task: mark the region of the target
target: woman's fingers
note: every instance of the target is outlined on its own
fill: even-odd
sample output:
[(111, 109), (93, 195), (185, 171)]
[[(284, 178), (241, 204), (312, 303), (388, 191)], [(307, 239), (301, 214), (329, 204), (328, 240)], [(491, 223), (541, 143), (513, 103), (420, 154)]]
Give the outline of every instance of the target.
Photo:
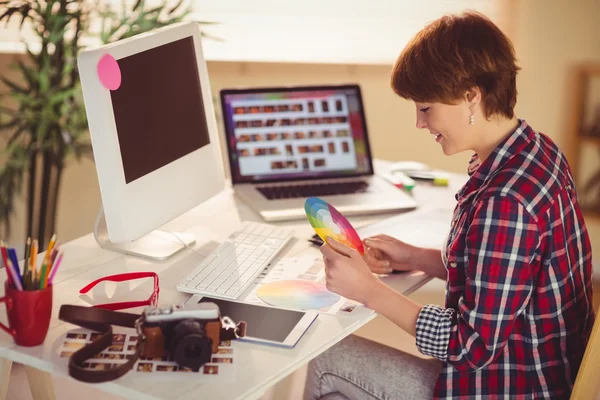
[(385, 238), (375, 237), (365, 239), (364, 244), (368, 247), (381, 252), (389, 254), (393, 253), (394, 249), (395, 242), (389, 240)]
[(372, 272), (380, 274), (386, 274), (390, 273), (394, 270), (391, 266), (389, 261), (385, 260), (379, 260), (368, 263), (368, 265)]

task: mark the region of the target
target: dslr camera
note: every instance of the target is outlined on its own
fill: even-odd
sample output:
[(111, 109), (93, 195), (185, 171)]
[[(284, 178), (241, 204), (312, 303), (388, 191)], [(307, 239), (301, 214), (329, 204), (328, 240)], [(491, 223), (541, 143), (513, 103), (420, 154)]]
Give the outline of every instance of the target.
[(245, 336), (246, 327), (245, 322), (240, 322), (236, 325), (229, 317), (221, 317), (219, 307), (215, 303), (206, 302), (190, 306), (174, 305), (168, 308), (149, 308), (145, 309), (137, 325), (138, 332), (144, 340), (141, 355), (148, 358), (152, 358), (169, 356), (181, 366), (192, 369), (197, 369), (207, 362), (210, 362), (212, 354), (217, 352), (220, 341), (236, 339)]

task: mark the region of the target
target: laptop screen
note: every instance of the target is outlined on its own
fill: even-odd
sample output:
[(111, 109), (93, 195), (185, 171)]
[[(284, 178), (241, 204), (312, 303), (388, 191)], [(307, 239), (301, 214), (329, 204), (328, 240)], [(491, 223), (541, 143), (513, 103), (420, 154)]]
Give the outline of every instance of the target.
[(344, 86), (302, 87), (295, 88), (228, 90), (221, 91), (222, 107), (233, 183), (267, 182), (355, 176), (372, 174), (372, 163), (360, 90), (356, 85)]

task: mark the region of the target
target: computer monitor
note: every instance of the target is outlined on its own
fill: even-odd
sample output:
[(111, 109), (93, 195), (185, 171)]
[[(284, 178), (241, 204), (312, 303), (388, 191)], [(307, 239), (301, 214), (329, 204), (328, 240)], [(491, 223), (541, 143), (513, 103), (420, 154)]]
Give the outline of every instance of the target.
[(212, 98), (205, 61), (202, 50), (200, 29), (196, 22), (175, 24), (117, 42), (81, 52), (77, 58), (106, 224), (107, 235), (103, 235), (100, 214), (95, 231), (97, 239), (101, 245), (131, 254), (157, 259), (165, 259), (183, 247), (176, 236), (157, 232), (156, 229), (223, 190), (224, 176)]

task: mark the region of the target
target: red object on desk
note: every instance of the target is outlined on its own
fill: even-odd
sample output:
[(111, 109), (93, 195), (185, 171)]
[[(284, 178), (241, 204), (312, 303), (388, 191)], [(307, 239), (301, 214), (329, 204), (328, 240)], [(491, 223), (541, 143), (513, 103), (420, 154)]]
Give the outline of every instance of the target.
[(158, 302), (159, 288), (159, 279), (157, 274), (153, 272), (133, 272), (131, 273), (126, 273), (107, 276), (96, 280), (92, 282), (80, 290), (81, 295), (82, 294), (86, 293), (99, 283), (105, 281), (120, 282), (150, 277), (154, 278), (154, 289), (152, 295), (147, 300), (111, 303), (96, 305), (94, 307), (106, 309), (115, 311), (118, 310), (143, 306), (152, 306), (156, 307)]
[(42, 344), (46, 337), (50, 323), (52, 307), (52, 285), (42, 290), (26, 291), (22, 291), (18, 290), (7, 282), (5, 282), (5, 297), (0, 298), (0, 303), (4, 302), (6, 304), (8, 320), (8, 327), (0, 323), (0, 328), (10, 334), (13, 338), (16, 344), (22, 346), (36, 346)]

